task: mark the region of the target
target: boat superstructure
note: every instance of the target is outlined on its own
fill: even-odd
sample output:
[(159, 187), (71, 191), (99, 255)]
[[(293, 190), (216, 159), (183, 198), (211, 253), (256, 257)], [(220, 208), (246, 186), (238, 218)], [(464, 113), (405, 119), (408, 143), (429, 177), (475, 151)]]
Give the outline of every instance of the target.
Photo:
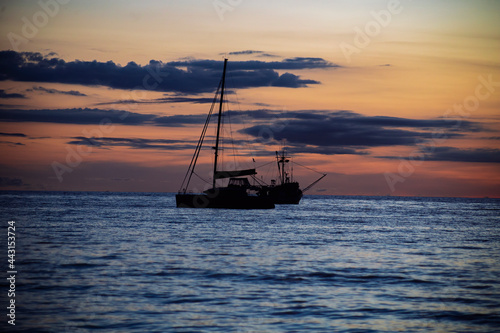
[(276, 164), (278, 172), (278, 176), (277, 179), (272, 179), (270, 185), (262, 185), (262, 192), (276, 204), (299, 204), (304, 192), (310, 189), (314, 185), (327, 175), (322, 173), (321, 177), (302, 190), (300, 187), (299, 182), (293, 180), (293, 168), (290, 156), (287, 156), (286, 149), (284, 146), (280, 152), (276, 151)]

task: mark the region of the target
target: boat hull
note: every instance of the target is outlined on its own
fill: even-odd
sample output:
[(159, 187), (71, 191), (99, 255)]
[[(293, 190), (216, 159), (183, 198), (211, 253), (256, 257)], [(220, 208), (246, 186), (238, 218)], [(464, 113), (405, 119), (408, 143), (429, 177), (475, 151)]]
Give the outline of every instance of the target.
[(272, 209), (276, 207), (273, 202), (267, 198), (255, 196), (250, 196), (240, 197), (236, 196), (232, 197), (228, 196), (215, 196), (203, 193), (204, 194), (176, 194), (176, 204), (178, 208), (212, 208), (235, 209)]
[(299, 183), (293, 182), (295, 183), (287, 183), (280, 185), (272, 187), (267, 187), (264, 191), (266, 195), (273, 203), (278, 204), (299, 204), (303, 194), (299, 187)]

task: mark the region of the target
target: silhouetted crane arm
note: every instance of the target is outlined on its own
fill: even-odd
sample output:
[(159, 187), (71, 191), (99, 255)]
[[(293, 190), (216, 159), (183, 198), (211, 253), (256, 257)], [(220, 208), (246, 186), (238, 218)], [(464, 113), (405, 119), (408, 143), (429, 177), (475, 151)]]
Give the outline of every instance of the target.
[(324, 178), (327, 174), (323, 174), (320, 178), (315, 181), (302, 190), (303, 193), (307, 191), (311, 188), (317, 183)]

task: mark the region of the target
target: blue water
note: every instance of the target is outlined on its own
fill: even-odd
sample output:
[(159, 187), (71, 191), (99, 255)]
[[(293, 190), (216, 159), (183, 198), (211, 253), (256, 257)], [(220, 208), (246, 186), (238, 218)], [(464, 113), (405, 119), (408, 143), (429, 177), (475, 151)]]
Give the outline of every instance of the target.
[[(7, 269), (6, 242), (8, 220), (16, 220), (16, 327), (7, 324), (6, 310), (2, 315), (1, 330), (31, 332), (495, 332), (500, 325), (500, 199), (480, 199), (306, 196), (299, 205), (279, 206), (274, 210), (257, 211), (176, 209), (173, 194), (2, 192), (0, 196), (2, 249), (1, 268), (5, 275)], [(6, 309), (7, 280), (2, 278), (1, 308)]]

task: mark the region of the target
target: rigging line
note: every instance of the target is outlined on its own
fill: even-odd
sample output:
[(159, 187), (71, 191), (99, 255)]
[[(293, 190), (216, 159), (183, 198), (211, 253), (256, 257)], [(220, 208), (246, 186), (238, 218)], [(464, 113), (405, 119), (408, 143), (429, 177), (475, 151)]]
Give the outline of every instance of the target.
[(201, 151), (202, 146), (211, 117), (213, 113), (214, 108), (216, 104), (216, 98), (222, 84), (222, 80), (221, 80), (215, 94), (211, 108), (204, 127), (202, 131), (202, 136), (200, 137), (200, 141), (198, 150), (196, 156), (196, 158), (193, 165), (191, 174), (188, 181), (188, 185), (195, 167), (198, 158)]
[(262, 185), (266, 185), (267, 186), (268, 184), (262, 180), (259, 180), (255, 175), (251, 175), (252, 179), (258, 183), (262, 186)]
[(210, 181), (207, 181), (207, 180), (203, 178), (195, 172), (193, 170), (193, 174), (199, 178), (199, 179), (208, 184), (210, 184)]
[[(226, 115), (224, 109), (224, 105), (223, 103), (220, 118), (221, 116), (220, 124), (219, 145), (218, 166), (220, 166), (219, 170), (220, 169), (224, 169), (225, 159), (225, 152), (224, 154), (226, 143), (225, 127)], [(214, 176), (215, 178), (215, 173)]]
[[(220, 161), (219, 165), (221, 165), (221, 169), (224, 169), (224, 165), (226, 162), (226, 155), (224, 152), (226, 149), (227, 142), (227, 138), (226, 123), (227, 113), (225, 105), (226, 105), (226, 101), (223, 100), (222, 107), (221, 119), (220, 128), (220, 136), (219, 140), (220, 140), (219, 149), (221, 153), (219, 156)], [(226, 82), (226, 86), (227, 88), (227, 84)], [(227, 92), (226, 95), (227, 96)]]
[(237, 165), (236, 160), (236, 156), (238, 152), (235, 145), (233, 134), (231, 116), (231, 111), (229, 110), (229, 106), (227, 101), (225, 105), (227, 109), (226, 113), (228, 120), (227, 118), (227, 122), (229, 126), (229, 137), (231, 142), (231, 146), (233, 155), (233, 162), (235, 166)]
[[(248, 115), (244, 115), (242, 114), (241, 105), (237, 91), (237, 89), (233, 90), (236, 102), (236, 106), (238, 113), (239, 118), (241, 122), (242, 128), (243, 129), (247, 128), (247, 121), (246, 121), (249, 117)], [(245, 132), (245, 141), (241, 140), (241, 144), (244, 145), (245, 150), (249, 152), (250, 156), (253, 160), (255, 158), (254, 151), (250, 146), (251, 138), (249, 134)], [(236, 87), (233, 80), (233, 76), (231, 72), (229, 72), (228, 76), (231, 86)]]
[[(190, 172), (185, 188), (186, 189), (188, 187), (195, 169), (195, 166), (201, 150), (201, 148), (208, 125), (212, 114), (212, 110), (211, 109), (208, 116), (198, 143), (198, 145), (193, 156), (192, 160), (188, 169), (188, 173)], [(183, 186), (186, 179), (187, 173), (186, 175), (183, 182)]]
[(314, 169), (303, 165), (295, 161), (293, 163), (298, 165), (302, 167), (310, 170), (315, 172), (319, 174), (325, 174)]
[[(271, 177), (268, 177), (270, 172), (270, 170), (268, 167), (265, 171), (264, 169), (264, 173), (259, 173), (260, 176), (264, 178), (270, 178), (272, 179), (276, 177), (274, 176), (276, 175), (272, 174), (274, 170), (271, 169)], [(271, 161), (269, 162), (268, 162), (259, 166), (255, 167), (256, 170), (263, 167), (268, 166), (275, 163), (275, 161)], [(262, 179), (261, 181), (263, 181)]]
[[(182, 183), (179, 192), (183, 190), (185, 194), (187, 189), (189, 185), (198, 158), (200, 153), (201, 149), (210, 120), (212, 114), (216, 103), (218, 94), (222, 84), (222, 80), (221, 80), (214, 96), (214, 98), (203, 128), (194, 153), (187, 171)], [(186, 181), (187, 178), (187, 183)]]
[(270, 161), (272, 162), (268, 162), (259, 166), (255, 167), (255, 169), (257, 169), (268, 165), (273, 164), (276, 162), (274, 161)]

